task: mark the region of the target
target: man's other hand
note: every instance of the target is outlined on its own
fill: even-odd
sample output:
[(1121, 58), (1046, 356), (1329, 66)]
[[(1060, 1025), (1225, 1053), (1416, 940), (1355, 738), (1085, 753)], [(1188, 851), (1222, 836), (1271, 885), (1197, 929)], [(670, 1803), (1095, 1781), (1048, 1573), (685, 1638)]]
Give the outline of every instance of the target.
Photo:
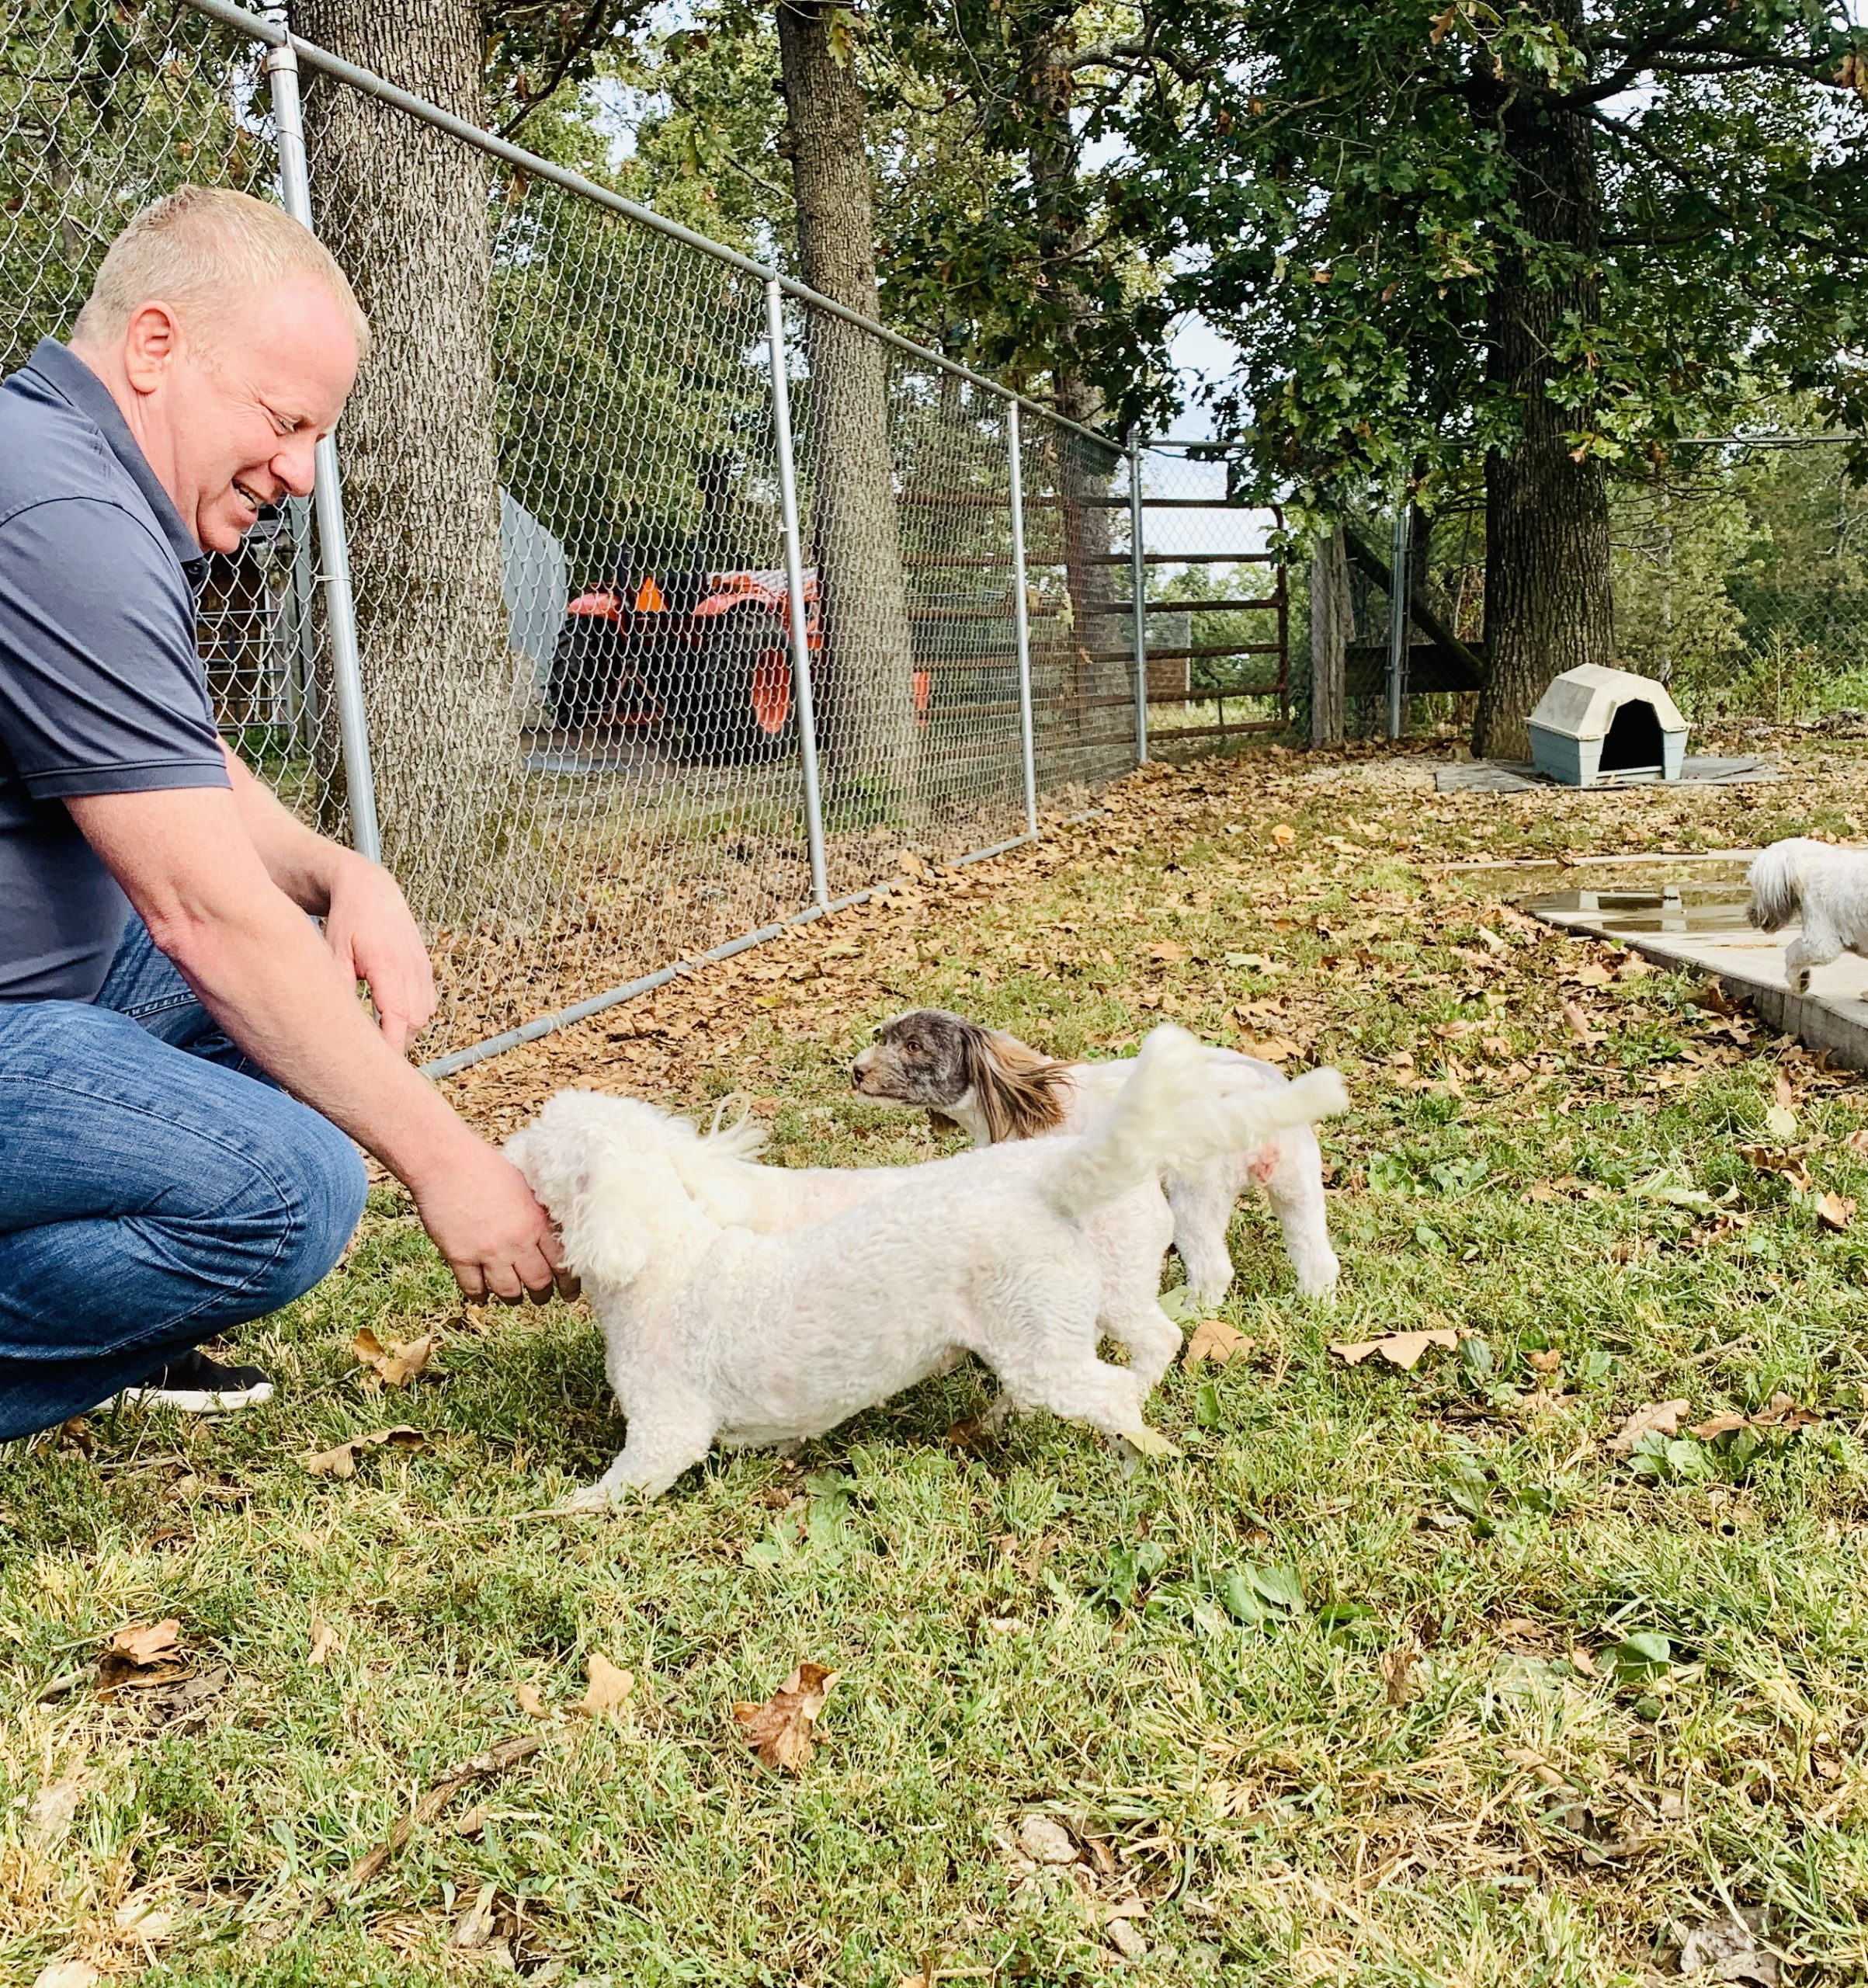
[(507, 1303), (547, 1302), (554, 1293), (570, 1298), (578, 1295), (578, 1280), (562, 1267), (559, 1244), (550, 1218), (512, 1163), (490, 1146), (470, 1137), (450, 1152), (448, 1163), (413, 1190), (423, 1223), (470, 1302), (491, 1297)]
[(340, 964), (356, 980), (367, 983), (384, 1037), (398, 1055), (405, 1054), (410, 1042), (434, 1013), (437, 998), (425, 944), (398, 886), (384, 868), (362, 857), (352, 857), (337, 865), (331, 882), (324, 934)]

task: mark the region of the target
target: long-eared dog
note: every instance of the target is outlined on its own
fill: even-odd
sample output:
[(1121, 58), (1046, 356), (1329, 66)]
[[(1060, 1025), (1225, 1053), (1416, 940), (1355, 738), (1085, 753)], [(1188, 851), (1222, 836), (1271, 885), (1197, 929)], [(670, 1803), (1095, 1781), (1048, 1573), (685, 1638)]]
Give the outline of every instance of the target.
[(720, 1441), (734, 1447), (778, 1444), (819, 1434), (972, 1353), (992, 1369), (1014, 1407), (1047, 1409), (1115, 1436), (1145, 1432), (1141, 1377), (1096, 1357), (1101, 1274), (1084, 1219), (1158, 1176), (1168, 1156), (1243, 1149), (1344, 1107), (1346, 1093), (1335, 1071), (1318, 1072), (1287, 1087), (1215, 1099), (1197, 1044), (1176, 1029), (1151, 1037), (1112, 1109), (1085, 1135), (1043, 1142), (1020, 1166), (952, 1165), (913, 1170), (917, 1177), (805, 1229), (769, 1236), (726, 1223), (690, 1178), (705, 1145), (692, 1125), (638, 1101), (588, 1093), (561, 1093), (506, 1148), (560, 1229), (567, 1264), (582, 1277), (606, 1339), (607, 1375), (628, 1421), (626, 1448), (602, 1479), (572, 1502), (595, 1508), (631, 1486), (654, 1496)]
[(1839, 847), (1806, 837), (1778, 840), (1754, 857), (1747, 876), (1752, 898), (1747, 915), (1752, 926), (1765, 931), (1779, 930), (1800, 916), (1801, 930), (1785, 949), (1786, 975), (1791, 991), (1800, 995), (1809, 992), (1812, 968), (1831, 963), (1845, 951), (1868, 958), (1868, 851)]
[[(1086, 1131), (1109, 1109), (1134, 1065), (1130, 1060), (1071, 1063), (1049, 1058), (1013, 1037), (944, 1010), (925, 1009), (901, 1014), (880, 1025), (876, 1041), (853, 1060), (853, 1086), (867, 1099), (922, 1107), (954, 1123), (979, 1144)], [(1234, 1204), (1248, 1186), (1262, 1187), (1276, 1217), (1300, 1290), (1311, 1296), (1333, 1291), (1340, 1268), (1328, 1237), (1318, 1144), (1307, 1123), (1270, 1136), (1255, 1149), (1200, 1157), (1170, 1155), (1163, 1182), (1172, 1214), (1173, 1234), (1194, 1298), (1203, 1305), (1219, 1302), (1230, 1287), (1234, 1270), (1225, 1237)], [(1273, 1065), (1231, 1051), (1201, 1046), (1210, 1091), (1216, 1096), (1279, 1090), (1288, 1080)]]

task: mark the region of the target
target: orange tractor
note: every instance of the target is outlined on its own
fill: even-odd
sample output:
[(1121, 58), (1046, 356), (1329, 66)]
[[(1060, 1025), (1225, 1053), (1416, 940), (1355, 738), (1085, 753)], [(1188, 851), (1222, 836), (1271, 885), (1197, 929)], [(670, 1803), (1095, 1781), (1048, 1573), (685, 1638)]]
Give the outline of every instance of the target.
[[(547, 693), (554, 723), (568, 729), (595, 726), (630, 729), (668, 740), (683, 757), (737, 763), (771, 758), (789, 750), (797, 738), (790, 599), (783, 570), (682, 568), (656, 572), (624, 548), (616, 561), (616, 576), (571, 600), (554, 653)], [(823, 648), (817, 575), (807, 568), (804, 576), (806, 649), (814, 662)], [(925, 719), (932, 701), (932, 672), (917, 659), (911, 688), (917, 718)]]

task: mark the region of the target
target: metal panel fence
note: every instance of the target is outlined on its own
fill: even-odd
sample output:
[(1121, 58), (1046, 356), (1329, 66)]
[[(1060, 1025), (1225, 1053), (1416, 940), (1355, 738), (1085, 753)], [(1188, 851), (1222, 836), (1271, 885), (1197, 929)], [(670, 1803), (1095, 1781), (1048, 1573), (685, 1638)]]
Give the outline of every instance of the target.
[(201, 641), (225, 731), (306, 818), (388, 862), (429, 932), (445, 1000), (424, 1048), (444, 1069), (640, 990), (697, 957), (748, 944), (896, 874), (904, 855), (960, 861), (1033, 835), (1040, 813), (1145, 753), (1137, 693), (1131, 454), (548, 162), (489, 137), (222, 0), (165, 0), (123, 11), (26, 0), (0, 64), (0, 367), (23, 363), (37, 337), (67, 332), (109, 241), (148, 200), (186, 182), (237, 187), (310, 218), (352, 275), (375, 336), (335, 449), (321, 454), (316, 503), (288, 502), (234, 559), (217, 559), (201, 608)]

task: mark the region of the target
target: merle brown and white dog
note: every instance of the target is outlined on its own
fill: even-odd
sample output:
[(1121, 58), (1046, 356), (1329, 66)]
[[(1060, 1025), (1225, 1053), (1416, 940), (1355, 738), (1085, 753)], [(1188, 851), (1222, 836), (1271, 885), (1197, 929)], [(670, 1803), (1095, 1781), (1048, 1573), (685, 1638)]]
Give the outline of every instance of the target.
[[(1132, 1068), (1129, 1059), (1092, 1063), (1054, 1060), (1013, 1037), (942, 1010), (919, 1009), (883, 1023), (875, 1042), (855, 1058), (851, 1074), (856, 1092), (873, 1100), (920, 1107), (964, 1130), (977, 1145), (1084, 1131), (1108, 1110)], [(1209, 1305), (1223, 1298), (1234, 1276), (1226, 1232), (1235, 1203), (1249, 1186), (1262, 1188), (1278, 1221), (1300, 1290), (1312, 1296), (1333, 1291), (1340, 1267), (1328, 1238), (1318, 1142), (1308, 1124), (1285, 1131), (1250, 1152), (1203, 1159), (1165, 1172), (1163, 1183), (1172, 1213), (1175, 1238), (1194, 1298)], [(1204, 1046), (1216, 1095), (1283, 1086), (1289, 1081), (1274, 1065), (1231, 1051)]]

